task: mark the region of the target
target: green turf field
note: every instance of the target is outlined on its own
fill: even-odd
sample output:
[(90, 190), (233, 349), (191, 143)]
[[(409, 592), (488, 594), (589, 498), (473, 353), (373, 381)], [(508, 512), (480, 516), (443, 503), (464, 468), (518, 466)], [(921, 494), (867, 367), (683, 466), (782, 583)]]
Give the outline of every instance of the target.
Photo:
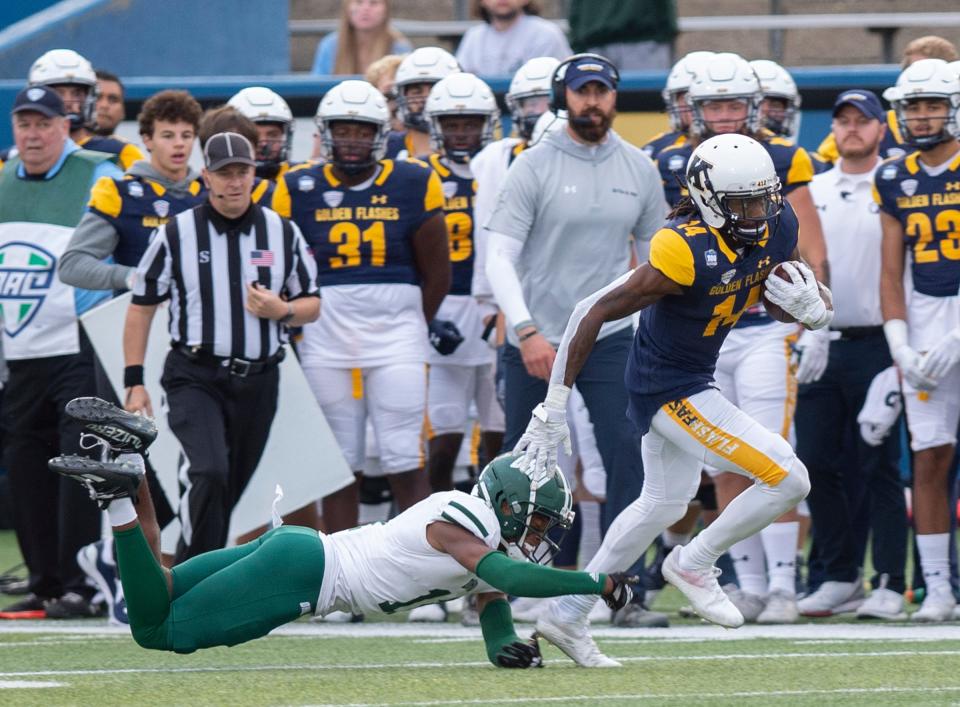
[(0, 626), (0, 704), (21, 705), (207, 705), (651, 705), (694, 704), (727, 705), (945, 705), (960, 701), (960, 629), (829, 625), (730, 631), (704, 626), (651, 630), (598, 629), (601, 648), (625, 663), (622, 669), (578, 670), (556, 650), (548, 649), (545, 669), (522, 671), (497, 670), (485, 662), (477, 630), (451, 625), (437, 627), (390, 624), (339, 626), (296, 625), (275, 636), (232, 649), (214, 649), (187, 656), (144, 651), (121, 633), (109, 632), (92, 620), (81, 625)]
[[(345, 625), (296, 622), (267, 638), (241, 646), (203, 651), (187, 656), (142, 650), (123, 628), (108, 627), (105, 620), (0, 622), (0, 705), (370, 705), (818, 705), (960, 705), (960, 625), (926, 627), (903, 624), (869, 624), (841, 618), (782, 627), (747, 626), (734, 632), (675, 617), (682, 597), (670, 587), (658, 598), (656, 608), (672, 612), (670, 629), (615, 629), (599, 624), (594, 631), (601, 649), (624, 664), (619, 670), (580, 670), (554, 648), (544, 646), (546, 668), (526, 671), (497, 670), (486, 661), (479, 630), (464, 628), (455, 623), (432, 625), (385, 622)], [(0, 570), (18, 560), (11, 533), (0, 531)], [(527, 636), (533, 627), (520, 624), (517, 632)]]

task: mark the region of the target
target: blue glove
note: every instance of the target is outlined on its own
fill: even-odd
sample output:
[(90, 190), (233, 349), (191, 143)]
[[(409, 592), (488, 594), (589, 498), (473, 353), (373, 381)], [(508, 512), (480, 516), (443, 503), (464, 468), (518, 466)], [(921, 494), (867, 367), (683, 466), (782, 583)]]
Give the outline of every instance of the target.
[(454, 323), (447, 320), (434, 319), (428, 324), (429, 339), (430, 343), (439, 354), (446, 356), (452, 354), (464, 340), (463, 337)]

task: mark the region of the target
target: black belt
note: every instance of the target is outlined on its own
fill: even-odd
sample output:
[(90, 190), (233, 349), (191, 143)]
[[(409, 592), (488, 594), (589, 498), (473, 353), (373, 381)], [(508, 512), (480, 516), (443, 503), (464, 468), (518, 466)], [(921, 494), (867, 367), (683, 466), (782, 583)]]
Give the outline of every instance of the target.
[(836, 329), (830, 331), (840, 333), (840, 340), (852, 340), (879, 336), (883, 335), (883, 327), (878, 325), (876, 326), (867, 326), (851, 327)]
[(216, 356), (196, 346), (190, 347), (175, 342), (171, 345), (179, 353), (192, 362), (208, 367), (217, 369), (226, 368), (231, 375), (243, 378), (253, 375), (261, 374), (276, 367), (284, 358), (286, 352), (284, 347), (279, 348), (277, 352), (266, 359), (258, 360), (250, 360), (239, 358)]

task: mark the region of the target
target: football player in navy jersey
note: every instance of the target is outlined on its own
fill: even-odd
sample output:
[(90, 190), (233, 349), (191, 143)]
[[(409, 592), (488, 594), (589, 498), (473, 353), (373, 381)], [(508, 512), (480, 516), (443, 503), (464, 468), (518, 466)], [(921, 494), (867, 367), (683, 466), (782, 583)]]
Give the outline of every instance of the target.
[(97, 95), (97, 76), (88, 60), (73, 50), (65, 49), (55, 49), (45, 53), (34, 62), (28, 74), (28, 84), (49, 86), (58, 92), (63, 101), (70, 120), (70, 138), (85, 149), (108, 153), (114, 156), (113, 160), (121, 169), (126, 170), (136, 162), (146, 158), (138, 147), (114, 136), (103, 137), (93, 133), (90, 126), (94, 124), (94, 113)]
[[(714, 134), (745, 133), (759, 139), (772, 158), (784, 196), (795, 209), (799, 224), (799, 251), (821, 279), (827, 281), (826, 250), (818, 216), (808, 188), (814, 172), (808, 153), (760, 125), (763, 118), (763, 88), (752, 66), (736, 54), (716, 54), (694, 77), (687, 97), (693, 112), (690, 143), (665, 149), (657, 159), (669, 201), (675, 203), (685, 192), (680, 175), (694, 146)], [(719, 390), (766, 428), (790, 440), (798, 386), (790, 353), (795, 349), (800, 352), (802, 382), (812, 382), (816, 376), (807, 369), (828, 344), (827, 330), (805, 331), (798, 339), (795, 327), (772, 320), (758, 301), (746, 309), (722, 348), (715, 368)], [(797, 621), (798, 613), (793, 589), (799, 517), (794, 510), (779, 520), (779, 527), (737, 543), (730, 552), (740, 587), (730, 595), (747, 620), (777, 623)], [(750, 485), (748, 479), (709, 466), (706, 471), (713, 477), (718, 506), (721, 510)], [(765, 566), (778, 567), (777, 573), (768, 575)]]
[[(549, 478), (559, 447), (569, 436), (564, 413), (570, 386), (590, 352), (602, 324), (641, 311), (625, 378), (630, 398), (628, 413), (642, 439), (645, 479), (641, 496), (616, 518), (586, 571), (630, 566), (662, 530), (682, 517), (699, 484), (701, 468), (706, 464), (748, 476), (754, 483), (689, 544), (674, 549), (663, 563), (663, 575), (686, 595), (697, 614), (727, 628), (742, 625), (744, 618), (719, 587), (715, 562), (733, 543), (759, 531), (804, 498), (810, 488), (806, 469), (784, 437), (768, 430), (725, 398), (715, 387), (714, 366), (721, 344), (744, 311), (764, 297), (808, 329), (826, 327), (833, 317), (828, 291), (798, 257), (798, 223), (791, 207), (782, 199), (776, 170), (766, 148), (748, 136), (731, 134), (714, 137), (696, 147), (685, 174), (691, 193), (651, 241), (650, 260), (579, 303), (568, 324), (556, 357), (546, 400), (536, 408), (516, 450), (524, 455), (519, 464), (537, 482)], [(581, 665), (599, 667), (613, 664), (589, 637), (586, 618), (593, 602), (568, 597), (552, 602), (537, 621), (537, 631)], [(782, 262), (781, 276), (767, 277)]]
[(665, 87), (661, 92), (669, 120), (669, 130), (658, 134), (649, 140), (642, 149), (651, 159), (655, 159), (664, 148), (683, 144), (687, 141), (691, 120), (691, 109), (686, 100), (686, 96), (696, 71), (714, 56), (714, 52), (706, 51), (696, 51), (688, 54), (674, 64), (669, 73)]
[[(913, 520), (926, 590), (921, 608), (909, 617), (916, 622), (939, 622), (953, 620), (956, 603), (950, 582), (950, 521), (948, 472), (954, 458), (960, 403), (960, 284), (960, 129), (960, 79), (944, 60), (923, 58), (907, 67), (883, 96), (892, 104), (906, 144), (915, 151), (879, 166), (875, 176), (875, 198), (879, 205), (883, 232), (881, 276), (881, 305), (890, 352), (901, 373), (905, 412), (913, 455)], [(904, 289), (904, 272), (909, 261), (912, 289), (907, 298)]]
[[(427, 160), (440, 179), (444, 194), (444, 212), (449, 242), (452, 276), (450, 292), (443, 300), (435, 321), (443, 321), (444, 325), (433, 338), (435, 350), (429, 353), (428, 414), (432, 436), (429, 445), (429, 470), (433, 491), (453, 489), (453, 470), (466, 426), (471, 403), (476, 403), (487, 458), (493, 458), (502, 446), (505, 423), (503, 410), (496, 399), (495, 382), (495, 351), (483, 338), (484, 331), (491, 334), (485, 323), (497, 313), (491, 304), (477, 302), (472, 290), (476, 257), (474, 208), (476, 185), (470, 166), (470, 159), (492, 140), (499, 121), (496, 99), (488, 86), (472, 73), (454, 73), (435, 84), (427, 101), (425, 110), (436, 152)], [(453, 325), (456, 338), (446, 343), (443, 338), (447, 325)]]
[(429, 128), (424, 112), (424, 108), (431, 89), (438, 81), (452, 73), (460, 71), (457, 61), (450, 53), (437, 47), (421, 47), (404, 57), (397, 69), (394, 81), (394, 88), (396, 96), (397, 116), (406, 129), (387, 133), (385, 157), (392, 159), (415, 158), (426, 157), (431, 151)]
[[(422, 467), (420, 436), (425, 411), (428, 326), (450, 289), (451, 271), (443, 193), (438, 175), (424, 162), (383, 159), (389, 116), (385, 98), (366, 81), (343, 81), (326, 94), (318, 107), (317, 120), (328, 162), (291, 169), (279, 182), (272, 201), (274, 210), (298, 223), (316, 258), (324, 311), (319, 320), (305, 327), (299, 353), (304, 371), (350, 467), (359, 473), (365, 461), (365, 421), (370, 417), (379, 448), (380, 460), (401, 511), (426, 496), (430, 487)], [(352, 527), (357, 524), (358, 500), (356, 483), (323, 499), (323, 516), (328, 532)]]

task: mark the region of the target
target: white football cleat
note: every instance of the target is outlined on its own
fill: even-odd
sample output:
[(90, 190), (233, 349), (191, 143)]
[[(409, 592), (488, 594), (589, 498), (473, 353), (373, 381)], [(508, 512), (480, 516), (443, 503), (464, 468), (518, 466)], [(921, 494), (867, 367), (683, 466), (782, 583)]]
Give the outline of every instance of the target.
[(722, 589), (729, 599), (742, 615), (746, 623), (754, 623), (765, 609), (766, 603), (764, 598), (755, 594), (743, 590), (731, 583), (722, 587)]
[(798, 601), (798, 607), (801, 615), (809, 617), (824, 617), (856, 611), (864, 600), (863, 585), (859, 578), (852, 582), (835, 581), (831, 580), (823, 582), (817, 590)]
[(757, 624), (787, 624), (796, 623), (799, 617), (798, 603), (795, 595), (781, 589), (777, 589), (770, 592), (766, 600), (766, 606), (756, 619)]
[(957, 604), (950, 586), (947, 584), (928, 592), (920, 608), (910, 616), (910, 621), (924, 623), (938, 623), (953, 620), (954, 612)]
[(519, 597), (512, 601), (510, 605), (512, 618), (515, 622), (528, 623), (535, 623), (537, 619), (547, 605), (547, 600), (541, 598)]
[(667, 556), (662, 566), (662, 572), (665, 579), (676, 587), (686, 596), (695, 612), (709, 621), (725, 627), (737, 628), (743, 625), (744, 617), (723, 591), (717, 580), (721, 572), (717, 567), (701, 570), (685, 570), (679, 567), (679, 555), (682, 548), (678, 546)]
[(535, 634), (543, 638), (566, 654), (579, 666), (589, 668), (604, 668), (621, 667), (621, 663), (604, 655), (590, 635), (587, 623), (580, 622), (576, 623), (564, 622), (554, 614), (552, 607), (548, 607), (540, 615), (537, 621)]

